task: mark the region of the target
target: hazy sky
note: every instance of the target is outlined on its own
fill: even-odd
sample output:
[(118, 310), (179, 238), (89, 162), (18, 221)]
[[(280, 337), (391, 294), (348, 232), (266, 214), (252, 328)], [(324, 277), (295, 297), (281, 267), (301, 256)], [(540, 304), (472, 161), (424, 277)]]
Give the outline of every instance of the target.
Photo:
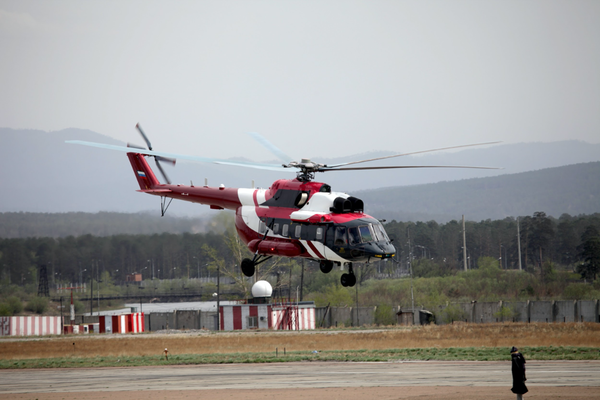
[(273, 157), (245, 133), (258, 132), (293, 157), (341, 156), (375, 150), (408, 151), (498, 139), (507, 143), (575, 139), (600, 143), (600, 1), (322, 1), (22, 1), (0, 1), (0, 127), (59, 130), (70, 127), (85, 128), (125, 141), (142, 143), (133, 127), (139, 121), (151, 138), (156, 150), (216, 157), (244, 156), (258, 161)]

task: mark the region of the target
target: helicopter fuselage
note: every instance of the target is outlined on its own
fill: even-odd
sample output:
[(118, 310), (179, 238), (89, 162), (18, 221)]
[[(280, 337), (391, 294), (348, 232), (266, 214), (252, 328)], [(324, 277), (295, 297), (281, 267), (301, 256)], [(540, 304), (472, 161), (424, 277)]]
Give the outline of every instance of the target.
[(321, 261), (325, 260), (341, 265), (356, 262), (365, 262), (392, 257), (396, 252), (380, 221), (364, 213), (362, 201), (344, 193), (333, 192), (328, 184), (313, 181), (305, 182), (296, 179), (275, 181), (269, 189), (247, 188), (234, 188), (161, 184), (148, 165), (143, 154), (127, 153), (142, 192), (149, 194), (208, 205), (212, 209), (227, 209), (235, 211), (235, 227), (240, 237), (252, 253), (266, 256), (302, 257)]

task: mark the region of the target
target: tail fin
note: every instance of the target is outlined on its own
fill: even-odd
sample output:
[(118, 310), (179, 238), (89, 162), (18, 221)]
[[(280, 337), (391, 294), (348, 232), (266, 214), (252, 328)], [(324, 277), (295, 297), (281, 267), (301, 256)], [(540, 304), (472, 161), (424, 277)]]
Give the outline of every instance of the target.
[(127, 155), (133, 168), (135, 175), (141, 190), (149, 190), (154, 188), (160, 184), (160, 183), (146, 161), (144, 155), (137, 153), (127, 153)]

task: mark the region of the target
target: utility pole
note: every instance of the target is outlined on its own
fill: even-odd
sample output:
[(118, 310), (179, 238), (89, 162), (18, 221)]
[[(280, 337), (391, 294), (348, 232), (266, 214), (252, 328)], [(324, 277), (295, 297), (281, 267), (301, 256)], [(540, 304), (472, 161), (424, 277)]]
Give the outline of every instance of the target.
[(519, 217), (517, 217), (517, 234), (518, 254), (518, 259), (519, 271), (522, 271), (521, 254), (520, 235), (520, 226)]
[(94, 260), (92, 260), (91, 269), (90, 279), (91, 285), (90, 304), (90, 317), (93, 316), (93, 274)]
[(301, 262), (302, 270), (301, 268), (301, 273), (300, 292), (300, 298), (299, 296), (300, 301), (303, 301), (303, 289), (304, 271), (304, 259), (302, 259)]
[(412, 259), (412, 250), (410, 242), (410, 232), (407, 228), (407, 232), (409, 252), (408, 263), (410, 275), (411, 293), (411, 307), (413, 315), (413, 325), (415, 325), (415, 311), (414, 302), (413, 281)]
[(217, 262), (217, 323), (216, 330), (220, 332), (220, 266)]
[(462, 215), (462, 224), (463, 244), (463, 257), (464, 271), (468, 271), (467, 262), (467, 256), (466, 239), (465, 220), (464, 215)]

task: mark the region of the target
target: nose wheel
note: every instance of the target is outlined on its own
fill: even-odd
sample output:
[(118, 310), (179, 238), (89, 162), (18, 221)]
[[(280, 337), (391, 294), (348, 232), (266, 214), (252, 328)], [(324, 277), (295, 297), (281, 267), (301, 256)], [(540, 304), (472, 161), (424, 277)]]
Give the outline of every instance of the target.
[(245, 276), (249, 277), (253, 276), (255, 272), (255, 264), (252, 259), (247, 258), (242, 259), (241, 268), (242, 272)]
[(265, 257), (255, 254), (254, 259), (245, 258), (242, 260), (241, 267), (242, 272), (246, 277), (251, 277), (255, 274), (256, 266), (270, 259), (272, 256)]
[(340, 281), (341, 281), (342, 286), (347, 287), (351, 287), (355, 286), (356, 282), (356, 278), (353, 271), (352, 265), (350, 262), (349, 267), (349, 272), (347, 273), (342, 274)]

